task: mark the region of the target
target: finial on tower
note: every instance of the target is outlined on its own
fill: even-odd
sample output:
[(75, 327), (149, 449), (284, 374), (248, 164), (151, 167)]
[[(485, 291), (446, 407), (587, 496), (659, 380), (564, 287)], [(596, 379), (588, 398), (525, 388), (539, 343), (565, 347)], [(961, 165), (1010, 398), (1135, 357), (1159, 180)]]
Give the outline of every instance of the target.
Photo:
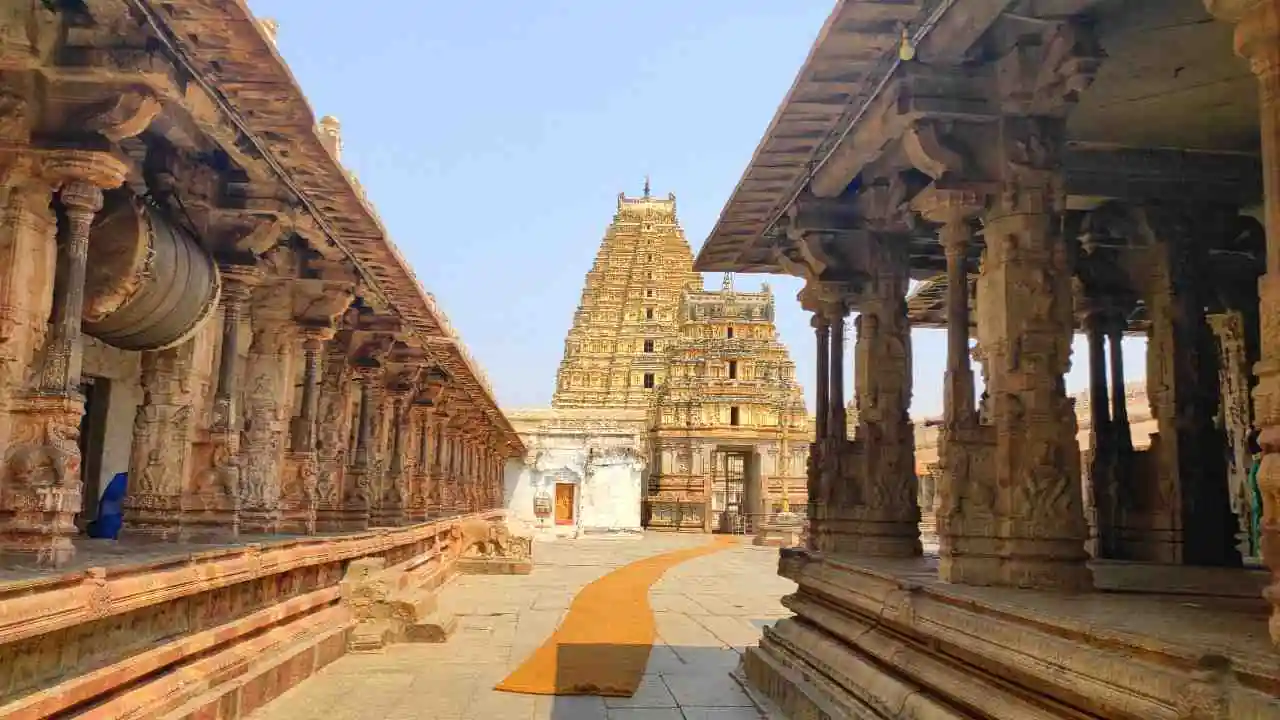
[(651, 197), (651, 191), (650, 178), (648, 174), (646, 174), (645, 179), (643, 191), (643, 196), (646, 200)]
[(733, 289), (733, 273), (727, 272), (723, 274), (722, 285), (722, 290), (726, 292), (731, 292)]

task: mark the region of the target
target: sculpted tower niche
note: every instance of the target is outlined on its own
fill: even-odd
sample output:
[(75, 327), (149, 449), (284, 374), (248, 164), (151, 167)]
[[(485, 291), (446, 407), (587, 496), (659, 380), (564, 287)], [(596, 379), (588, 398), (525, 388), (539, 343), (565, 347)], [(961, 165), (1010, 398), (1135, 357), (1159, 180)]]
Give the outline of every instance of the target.
[(692, 252), (677, 219), (674, 193), (660, 199), (652, 196), (647, 178), (643, 195), (637, 199), (619, 193), (616, 210), (590, 271), (566, 341), (552, 404), (555, 409), (598, 408), (646, 410), (655, 391), (665, 379), (665, 353), (679, 334), (679, 310), (683, 293), (702, 289), (700, 276), (692, 270)]

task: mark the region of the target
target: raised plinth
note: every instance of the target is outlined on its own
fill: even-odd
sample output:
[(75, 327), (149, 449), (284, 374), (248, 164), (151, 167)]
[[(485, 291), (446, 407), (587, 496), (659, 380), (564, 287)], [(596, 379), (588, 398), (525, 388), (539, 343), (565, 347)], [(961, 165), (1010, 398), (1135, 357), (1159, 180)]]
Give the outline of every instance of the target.
[(799, 583), (798, 591), (783, 601), (797, 615), (766, 630), (759, 647), (747, 651), (742, 668), (752, 685), (792, 717), (973, 719), (996, 718), (1227, 719), (1280, 717), (1280, 708), (1270, 690), (1280, 685), (1280, 661), (1267, 639), (1266, 604), (1259, 595), (1265, 576), (1247, 571), (1097, 562), (1093, 568), (1100, 591), (1071, 595), (1044, 591), (947, 585), (936, 580), (936, 560), (827, 560), (800, 550), (784, 550), (779, 573)]
[(777, 516), (768, 522), (761, 523), (751, 543), (756, 546), (763, 546), (789, 548), (800, 546), (803, 542), (804, 530), (804, 517), (798, 514), (786, 513)]

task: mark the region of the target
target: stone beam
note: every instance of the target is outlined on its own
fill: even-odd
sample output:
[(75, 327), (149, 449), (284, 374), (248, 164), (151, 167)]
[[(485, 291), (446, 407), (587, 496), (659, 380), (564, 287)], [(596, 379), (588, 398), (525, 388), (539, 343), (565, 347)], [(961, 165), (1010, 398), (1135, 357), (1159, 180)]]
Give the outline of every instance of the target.
[(817, 170), (810, 183), (811, 192), (818, 197), (836, 197), (842, 193), (867, 164), (875, 160), (915, 123), (923, 119), (954, 121), (987, 122), (998, 116), (998, 106), (992, 101), (990, 69), (933, 68), (914, 63), (900, 66), (895, 72), (894, 77), (867, 107), (854, 127)]
[(1063, 156), (1066, 190), (1069, 195), (1134, 200), (1157, 200), (1180, 201), (1192, 196), (1198, 201), (1248, 208), (1262, 199), (1262, 165), (1259, 156), (1247, 154), (1096, 146), (1073, 144)]

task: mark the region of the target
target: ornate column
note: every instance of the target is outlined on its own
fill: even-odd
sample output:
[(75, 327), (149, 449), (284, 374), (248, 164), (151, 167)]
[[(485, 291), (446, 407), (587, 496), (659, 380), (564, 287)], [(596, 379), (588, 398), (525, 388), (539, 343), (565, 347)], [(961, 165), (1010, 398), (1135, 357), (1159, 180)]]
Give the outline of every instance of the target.
[(1258, 383), (1254, 391), (1255, 408), (1263, 454), (1258, 482), (1263, 501), (1263, 557), (1272, 573), (1272, 581), (1265, 594), (1273, 608), (1269, 626), (1272, 640), (1280, 644), (1280, 3), (1275, 0), (1206, 0), (1206, 5), (1217, 17), (1237, 23), (1235, 38), (1236, 52), (1249, 61), (1260, 82), (1261, 136), (1267, 241), (1267, 272), (1259, 282), (1261, 334), (1261, 360), (1255, 367)]
[(193, 456), (196, 434), (200, 362), (212, 360), (211, 333), (201, 332), (176, 348), (141, 353), (140, 383), (143, 391), (143, 401), (135, 413), (130, 463), (129, 489), (124, 501), (124, 524), (128, 535), (147, 535), (162, 539), (184, 539), (189, 536), (184, 505), (184, 484), (194, 470)]
[(1110, 400), (1111, 404), (1110, 425), (1113, 446), (1120, 457), (1129, 457), (1133, 451), (1131, 430), (1127, 412), (1127, 392), (1125, 380), (1122, 342), (1126, 324), (1123, 317), (1112, 317), (1107, 326), (1111, 387)]
[(382, 369), (376, 366), (357, 365), (354, 369), (359, 387), (359, 399), (356, 414), (355, 447), (353, 461), (347, 469), (343, 490), (342, 511), (342, 530), (366, 530), (370, 523), (370, 484), (369, 475), (372, 433), (376, 395), (375, 385), (381, 383)]
[(1241, 559), (1235, 549), (1236, 521), (1230, 514), (1227, 487), (1225, 435), (1216, 425), (1220, 394), (1215, 342), (1203, 311), (1212, 291), (1204, 284), (1201, 269), (1207, 260), (1204, 238), (1224, 231), (1229, 216), (1210, 207), (1148, 207), (1134, 213), (1138, 230), (1146, 241), (1151, 278), (1145, 299), (1151, 320), (1148, 348), (1148, 395), (1158, 428), (1147, 456), (1152, 461), (1127, 493), (1126, 523), (1131, 559), (1204, 565), (1240, 565)]
[(928, 188), (913, 200), (912, 206), (928, 221), (940, 224), (939, 237), (947, 260), (947, 365), (944, 394), (944, 423), (939, 433), (939, 464), (934, 506), (939, 544), (939, 577), (948, 582), (982, 581), (996, 551), (991, 462), (996, 441), (991, 427), (980, 425), (975, 400), (975, 383), (970, 346), (971, 328), (968, 251), (972, 238), (971, 220), (984, 208), (985, 198), (973, 192)]
[(240, 398), (241, 392), (240, 340), (247, 304), (253, 290), (262, 280), (262, 270), (250, 265), (222, 265), (221, 270), (222, 283), (220, 341), (216, 384), (209, 427), (199, 432), (194, 447), (192, 489), (183, 498), (184, 515), (183, 534), (187, 538), (223, 541), (237, 538), (240, 528), (240, 488), (243, 469), (240, 456), (242, 419)]
[(412, 449), (411, 454), (412, 459), (406, 507), (406, 518), (410, 523), (424, 522), (429, 516), (429, 430), (431, 422), (431, 406), (415, 402), (410, 410), (412, 432), (410, 433)]
[[(74, 557), (75, 516), (81, 509), (81, 460), (78, 443), (79, 427), (84, 410), (84, 399), (80, 392), (81, 320), (90, 226), (103, 201), (102, 190), (120, 186), (129, 169), (110, 154), (84, 151), (60, 151), (46, 156), (42, 174), (46, 179), (43, 206), (24, 190), (10, 188), (8, 214), (18, 225), (0, 230), (8, 254), (23, 249), (30, 254), (5, 270), (10, 273), (26, 268), (34, 272), (29, 277), (11, 276), (5, 279), (3, 296), (42, 291), (53, 275), (53, 317), (35, 390), (14, 396), (9, 407), (9, 431), (3, 479), (3, 504), (0, 508), (0, 553), (32, 556), (37, 564), (59, 566)], [(51, 241), (48, 202), (50, 190), (56, 190), (67, 220), (61, 230), (56, 261), (50, 262), (54, 247), (39, 240)], [(27, 342), (39, 348), (39, 335), (0, 341), (24, 356)], [(6, 317), (4, 323), (18, 325), (35, 318), (24, 318), (26, 302), (18, 302), (16, 317)], [(29, 166), (19, 159), (15, 161), (14, 176), (23, 179)], [(23, 370), (4, 363), (5, 384)], [(47, 264), (30, 268), (30, 258), (42, 257)]]
[(859, 303), (855, 355), (855, 388), (858, 424), (846, 469), (842, 468), (838, 531), (833, 533), (833, 550), (859, 555), (906, 557), (921, 555), (914, 454), (914, 429), (909, 416), (912, 387), (912, 362), (910, 328), (905, 300), (908, 282), (908, 266), (903, 244), (874, 236), (869, 269), (872, 278)]
[(1074, 328), (1072, 273), (1056, 216), (1063, 204), (1057, 174), (1061, 159), (1051, 153), (1026, 159), (1025, 146), (1060, 148), (1064, 122), (1056, 117), (1004, 117), (998, 151), (1009, 173), (1004, 180), (1006, 191), (992, 198), (985, 220), (986, 252), (977, 289), (978, 332), (989, 372), (990, 422), (995, 429), (994, 474), (995, 555), (964, 581), (970, 583), (1079, 590), (1093, 587), (1085, 547), (1087, 531), (1083, 513), (1075, 413), (1066, 395), (1063, 376), (1068, 369)]
[(355, 449), (350, 445), (353, 400), (351, 371), (345, 349), (333, 347), (331, 342), (330, 351), (325, 358), (323, 374), (318, 394), (318, 421), (316, 429), (317, 494), (316, 527), (318, 532), (334, 532), (342, 529), (344, 486), (348, 461)]
[(325, 343), (334, 337), (335, 329), (326, 326), (304, 325), (299, 328), (303, 364), (301, 396), (298, 403), (300, 413), (291, 421), (289, 450), (285, 458), (282, 487), (280, 532), (314, 534), (317, 530), (319, 506), (319, 487), (318, 428), (320, 389)]
[(1248, 475), (1252, 460), (1247, 439), (1254, 421), (1250, 396), (1250, 375), (1244, 314), (1234, 309), (1208, 317), (1217, 341), (1219, 376), (1222, 393), (1222, 417), (1231, 461), (1228, 481), (1230, 504), (1238, 522), (1237, 547), (1243, 556), (1257, 557), (1261, 549), (1252, 547), (1252, 500), (1248, 482)]
[(427, 493), (428, 516), (433, 519), (447, 515), (445, 489), (445, 475), (446, 469), (444, 463), (445, 449), (447, 442), (443, 431), (448, 418), (442, 408), (436, 407), (432, 411), (429, 429), (430, 435), (427, 442), (428, 452), (429, 485)]
[(287, 282), (262, 288), (252, 310), (253, 335), (246, 364), (244, 427), (242, 431), (241, 528), (244, 533), (272, 534), (279, 532), (281, 523), (284, 462), (292, 400), (297, 327), (288, 313), (292, 306), (290, 289)]
[(398, 387), (386, 393), (390, 402), (389, 461), (383, 480), (381, 496), (374, 524), (380, 526), (396, 526), (404, 523), (405, 515), (405, 501), (408, 491), (408, 475), (409, 471), (405, 456), (408, 443), (404, 440), (405, 428), (409, 421), (409, 414), (411, 393), (408, 388)]

